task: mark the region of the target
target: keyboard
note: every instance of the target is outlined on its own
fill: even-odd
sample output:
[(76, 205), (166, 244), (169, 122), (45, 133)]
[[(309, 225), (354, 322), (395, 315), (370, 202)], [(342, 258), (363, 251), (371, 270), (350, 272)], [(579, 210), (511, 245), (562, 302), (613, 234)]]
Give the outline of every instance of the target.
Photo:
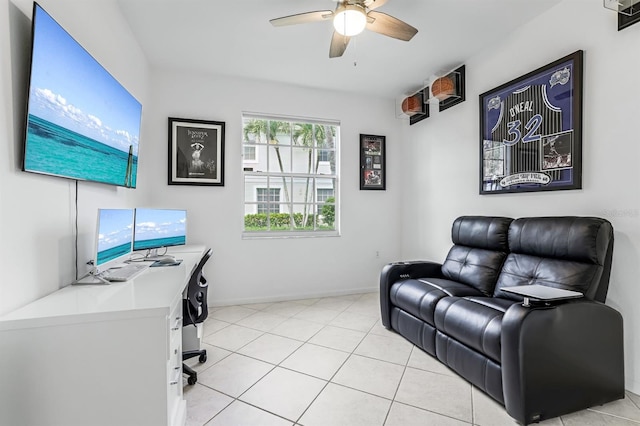
[(104, 279), (111, 282), (122, 282), (131, 280), (146, 270), (150, 266), (145, 264), (129, 264), (123, 267), (115, 268), (111, 268), (104, 272), (101, 276)]

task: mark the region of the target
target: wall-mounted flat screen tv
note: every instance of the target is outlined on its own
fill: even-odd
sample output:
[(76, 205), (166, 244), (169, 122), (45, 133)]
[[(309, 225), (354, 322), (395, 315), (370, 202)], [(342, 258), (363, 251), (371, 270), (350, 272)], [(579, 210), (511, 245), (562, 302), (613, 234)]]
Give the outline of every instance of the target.
[(38, 4), (34, 3), (32, 27), (32, 48), (27, 120), (23, 162), (23, 171), (135, 188), (138, 163), (138, 151), (142, 106), (137, 100)]

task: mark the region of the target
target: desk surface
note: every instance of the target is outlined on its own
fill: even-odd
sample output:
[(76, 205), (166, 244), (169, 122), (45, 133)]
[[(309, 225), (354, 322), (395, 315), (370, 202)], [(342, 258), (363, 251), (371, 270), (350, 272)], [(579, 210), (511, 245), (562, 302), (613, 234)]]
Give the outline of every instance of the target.
[(185, 287), (190, 276), (205, 250), (205, 246), (187, 246), (169, 252), (184, 260), (179, 266), (158, 267), (150, 268), (131, 281), (107, 284), (85, 285), (70, 285), (52, 293), (0, 318), (0, 330), (22, 329), (54, 324), (75, 323), (81, 321), (99, 321), (112, 318), (116, 315), (120, 318), (128, 318), (148, 316), (150, 311), (160, 310), (169, 313), (169, 309), (181, 295), (181, 288)]

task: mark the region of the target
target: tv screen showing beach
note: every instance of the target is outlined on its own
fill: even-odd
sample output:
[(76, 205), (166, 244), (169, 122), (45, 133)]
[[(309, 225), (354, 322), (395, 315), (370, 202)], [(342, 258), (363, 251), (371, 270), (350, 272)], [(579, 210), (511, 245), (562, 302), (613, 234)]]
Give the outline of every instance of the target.
[(134, 214), (133, 209), (100, 209), (98, 215), (97, 240), (97, 250), (95, 266), (99, 266), (122, 257), (129, 255), (132, 251)]
[(136, 209), (135, 214), (134, 250), (154, 249), (164, 247), (180, 245), (186, 245), (186, 210), (160, 209)]
[(121, 186), (135, 188), (138, 163), (138, 148), (142, 105), (117, 81), (78, 43), (38, 5), (34, 3), (32, 54), (23, 170), (32, 172), (74, 179), (92, 181)]

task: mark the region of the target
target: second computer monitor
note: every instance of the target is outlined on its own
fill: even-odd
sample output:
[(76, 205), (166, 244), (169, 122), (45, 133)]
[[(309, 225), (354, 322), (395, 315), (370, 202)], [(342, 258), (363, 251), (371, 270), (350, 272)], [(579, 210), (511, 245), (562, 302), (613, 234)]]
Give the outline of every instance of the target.
[(133, 233), (134, 209), (98, 209), (96, 244), (94, 266), (99, 270), (105, 268), (107, 264), (113, 264), (121, 261), (131, 254), (132, 250)]
[(187, 223), (186, 210), (172, 209), (159, 209), (137, 208), (135, 211), (135, 218), (133, 250), (155, 250), (172, 246), (185, 245), (186, 241)]

